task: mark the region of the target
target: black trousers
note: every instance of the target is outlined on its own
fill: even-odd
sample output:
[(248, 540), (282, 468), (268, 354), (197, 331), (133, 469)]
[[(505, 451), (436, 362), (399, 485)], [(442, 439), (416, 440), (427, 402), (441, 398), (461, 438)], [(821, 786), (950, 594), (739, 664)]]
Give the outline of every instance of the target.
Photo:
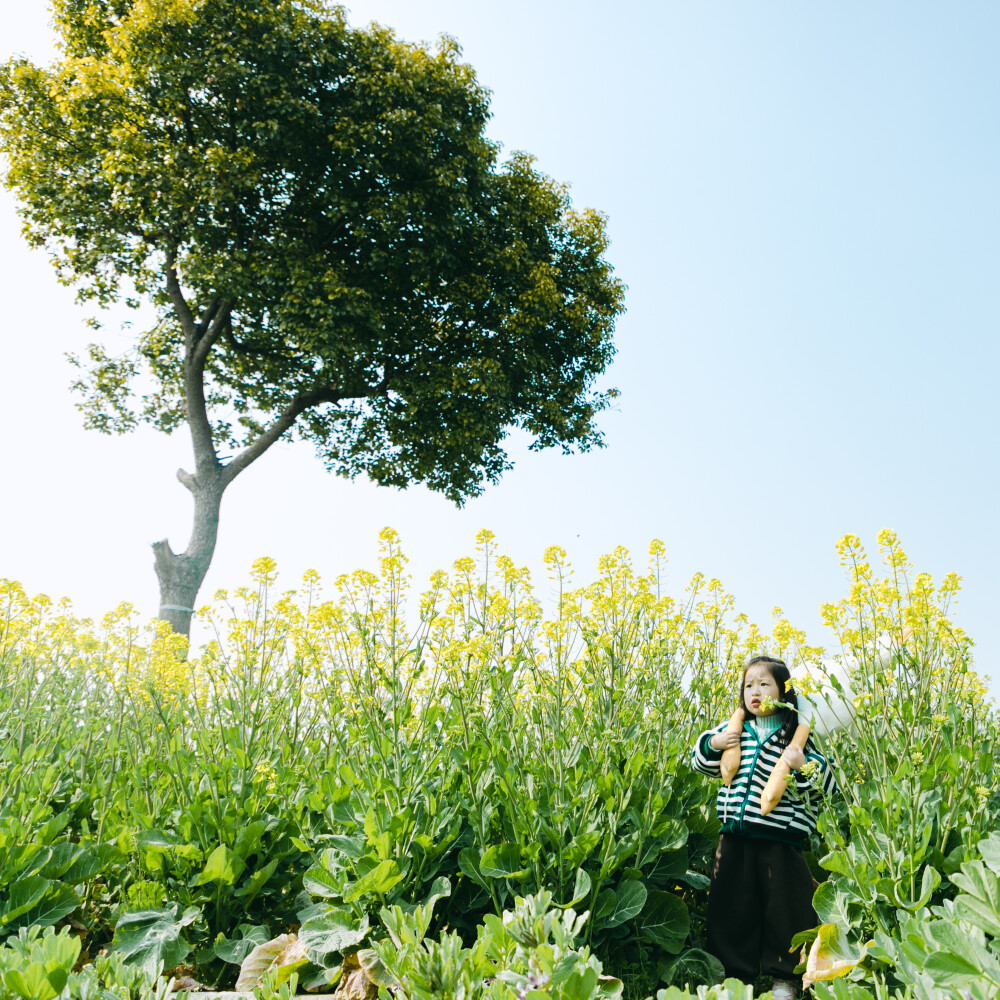
[(722, 962), (727, 975), (752, 983), (759, 973), (794, 980), (798, 979), (793, 970), (799, 964), (798, 949), (794, 955), (788, 951), (793, 935), (818, 923), (812, 904), (814, 885), (811, 873), (800, 848), (776, 842), (722, 834), (717, 849), (707, 908), (707, 941), (709, 950)]

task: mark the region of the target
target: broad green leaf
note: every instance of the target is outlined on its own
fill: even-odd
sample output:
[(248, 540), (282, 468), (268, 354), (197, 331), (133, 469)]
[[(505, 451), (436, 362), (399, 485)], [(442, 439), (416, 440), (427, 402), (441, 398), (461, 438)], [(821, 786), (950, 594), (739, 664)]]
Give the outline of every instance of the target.
[[(615, 892), (607, 890), (599, 895), (595, 911), (596, 926), (603, 929), (616, 927), (634, 918), (642, 909), (647, 897), (647, 890), (642, 882), (632, 879), (623, 881)], [(607, 897), (606, 892), (612, 893)]]
[(343, 952), (349, 948), (361, 943), (367, 935), (369, 926), (369, 918), (366, 913), (360, 920), (352, 911), (330, 908), (324, 913), (311, 917), (302, 923), (299, 930), (299, 939), (305, 946), (311, 961), (317, 964), (322, 964), (319, 960), (322, 956), (334, 952)]
[(5, 926), (30, 910), (40, 902), (52, 884), (50, 880), (40, 875), (33, 875), (26, 878), (20, 878), (9, 887), (8, 891), (9, 895), (6, 901), (0, 900), (0, 926)]
[(1000, 833), (994, 832), (990, 836), (979, 841), (977, 848), (984, 862), (994, 874), (1000, 875)]
[(528, 874), (528, 870), (520, 866), (520, 852), (516, 844), (510, 843), (505, 843), (500, 845), (489, 847), (482, 855), (479, 861), (479, 870), (482, 876), (490, 878), (522, 878)]
[(190, 884), (197, 886), (212, 883), (219, 883), (223, 885), (234, 885), (245, 867), (245, 861), (233, 851), (224, 845), (220, 845), (214, 849), (206, 860), (204, 868)]
[(180, 915), (178, 903), (160, 910), (151, 908), (126, 913), (118, 921), (110, 950), (121, 953), (130, 964), (139, 965), (155, 975), (161, 964), (164, 969), (171, 969), (180, 964), (190, 951), (190, 946), (182, 936), (183, 928), (195, 920), (201, 911), (196, 907), (189, 907)]
[(563, 851), (563, 861), (566, 866), (573, 867), (582, 865), (600, 843), (601, 836), (598, 832), (580, 832)]
[(254, 872), (234, 893), (235, 896), (244, 900), (244, 907), (248, 905), (272, 877), (280, 862), (280, 858), (274, 858), (268, 864)]
[(664, 951), (675, 954), (682, 950), (690, 929), (690, 920), (687, 907), (679, 897), (670, 893), (654, 889), (649, 894), (647, 903), (638, 922), (640, 935), (645, 936)]
[(50, 858), (40, 872), (45, 878), (58, 879), (85, 853), (85, 849), (79, 845), (65, 841), (53, 844)]
[(450, 897), (452, 892), (452, 887), (450, 879), (445, 876), (440, 876), (434, 879), (421, 905), (429, 912), (432, 912), (438, 900), (444, 898)]
[(671, 983), (711, 986), (722, 982), (726, 975), (721, 962), (713, 955), (701, 949), (695, 948), (688, 948), (672, 959), (666, 958), (657, 963), (661, 980)]
[(966, 957), (952, 952), (938, 951), (927, 956), (924, 967), (938, 985), (964, 985), (968, 980), (981, 978), (983, 971), (978, 964)]
[(366, 848), (364, 842), (359, 839), (342, 835), (330, 835), (326, 838), (328, 843), (337, 850), (343, 853), (352, 859), (357, 860), (365, 856)]
[(138, 847), (148, 849), (157, 847), (168, 848), (181, 843), (180, 838), (174, 834), (168, 834), (161, 831), (153, 830), (143, 830), (136, 836), (136, 843)]
[(368, 895), (384, 896), (387, 892), (402, 880), (404, 876), (399, 870), (395, 860), (387, 860), (381, 862), (374, 868), (352, 885), (345, 886), (343, 897), (345, 902), (352, 902)]
[(340, 896), (345, 886), (345, 877), (341, 874), (334, 874), (321, 864), (315, 864), (303, 876), (303, 886), (306, 891), (313, 895), (323, 898), (330, 898)]
[(822, 858), (819, 863), (825, 870), (846, 876), (851, 877), (852, 873), (851, 868), (851, 862), (845, 850), (836, 850), (829, 853)]
[(621, 979), (606, 975), (598, 975), (597, 990), (596, 996), (605, 1000), (620, 1000), (623, 994), (624, 989), (624, 985)]
[(393, 979), (387, 972), (377, 953), (371, 949), (360, 949), (355, 956), (359, 966), (363, 969), (370, 980), (383, 988), (388, 988), (395, 985)]
[(15, 920), (10, 922), (9, 926), (27, 926), (33, 924), (42, 927), (52, 926), (78, 908), (80, 899), (73, 887), (61, 882), (54, 882), (46, 892), (38, 903)]
[(612, 889), (608, 888), (603, 890), (599, 893), (594, 905), (592, 915), (592, 919), (597, 927), (602, 927), (607, 926), (606, 921), (615, 911), (617, 906), (617, 893)]
[(968, 968), (975, 969), (975, 978), (981, 978), (985, 975), (1000, 984), (1000, 964), (991, 951), (954, 922), (944, 919), (929, 922), (925, 926), (927, 934), (937, 947), (925, 960), (925, 968), (935, 979), (938, 985), (953, 986), (963, 986), (963, 977), (971, 974), (961, 970)]
[(851, 898), (841, 886), (839, 880), (832, 879), (820, 884), (814, 895), (813, 905), (821, 923), (836, 924), (848, 930), (860, 923), (863, 910), (860, 904)]
[(107, 844), (89, 846), (73, 863), (63, 874), (62, 880), (71, 885), (78, 885), (91, 879), (110, 864), (123, 860), (124, 856), (115, 846)]
[(236, 929), (242, 936), (235, 938), (227, 938), (220, 934), (214, 945), (214, 952), (217, 957), (230, 964), (241, 965), (249, 953), (258, 945), (265, 943), (268, 939), (268, 932), (266, 928), (260, 925), (240, 924)]
[(489, 888), (487, 883), (483, 878), (479, 870), (479, 853), (471, 847), (465, 847), (459, 853), (458, 860), (460, 871), (478, 885), (485, 889)]
[(704, 891), (708, 890), (711, 882), (708, 876), (696, 871), (688, 869), (683, 875), (677, 877), (677, 882), (682, 882), (697, 890)]

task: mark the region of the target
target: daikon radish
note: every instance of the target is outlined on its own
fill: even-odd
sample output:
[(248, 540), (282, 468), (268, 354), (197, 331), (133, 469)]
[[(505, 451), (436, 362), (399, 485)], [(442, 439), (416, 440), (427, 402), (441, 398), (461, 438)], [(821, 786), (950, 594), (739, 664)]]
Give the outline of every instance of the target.
[[(786, 779), (792, 770), (782, 757), (772, 770), (761, 796), (761, 814), (766, 815), (770, 813), (780, 800), (786, 789)], [(810, 726), (803, 722), (798, 725), (789, 745), (803, 751), (810, 734)]]
[[(730, 785), (740, 766), (741, 756), (740, 747), (737, 743), (736, 747), (724, 749), (721, 760), (721, 769), (722, 779), (725, 785)], [(725, 730), (726, 734), (734, 733), (738, 735), (742, 730), (744, 719), (744, 713), (742, 708), (738, 707), (732, 715)]]

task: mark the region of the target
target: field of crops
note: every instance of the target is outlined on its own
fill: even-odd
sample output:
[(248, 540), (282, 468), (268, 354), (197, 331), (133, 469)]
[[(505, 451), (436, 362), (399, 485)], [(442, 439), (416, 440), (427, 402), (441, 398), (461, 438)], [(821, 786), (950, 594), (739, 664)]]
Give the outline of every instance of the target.
[[(753, 997), (704, 950), (708, 870), (717, 837), (713, 782), (689, 766), (695, 736), (729, 717), (744, 661), (763, 652), (815, 667), (813, 700), (846, 695), (819, 681), (821, 655), (845, 665), (855, 723), (824, 742), (842, 790), (827, 802), (808, 858), (819, 886), (813, 901), (822, 925), (802, 942), (814, 995), (824, 1000), (992, 998), (1000, 994), (1000, 802), (995, 783), (998, 724), (949, 609), (959, 579), (935, 582), (912, 570), (892, 533), (880, 534), (881, 561), (870, 564), (857, 538), (840, 541), (847, 595), (824, 608), (824, 653), (777, 613), (767, 632), (746, 621), (717, 581), (696, 577), (683, 595), (660, 592), (661, 544), (640, 570), (621, 549), (603, 559), (591, 584), (571, 586), (562, 550), (545, 553), (550, 579), (539, 588), (482, 533), (477, 551), (411, 597), (398, 538), (386, 530), (378, 572), (342, 576), (328, 591), (312, 573), (292, 592), (279, 587), (273, 562), (258, 560), (249, 586), (217, 595), (203, 613), (216, 638), (188, 656), (179, 637), (157, 631), (124, 605), (96, 625), (5, 580), (0, 588), (0, 1000), (164, 996), (162, 973), (217, 989), (254, 986), (262, 996), (365, 987), (399, 998), (709, 997)], [(534, 590), (558, 593), (549, 607)]]

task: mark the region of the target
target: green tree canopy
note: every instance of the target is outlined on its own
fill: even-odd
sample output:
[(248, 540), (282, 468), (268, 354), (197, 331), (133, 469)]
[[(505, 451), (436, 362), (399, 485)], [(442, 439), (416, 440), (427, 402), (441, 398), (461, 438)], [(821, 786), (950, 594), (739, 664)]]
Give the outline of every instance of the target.
[[(518, 154), (500, 164), (498, 145), (485, 137), (489, 96), (450, 38), (432, 50), (401, 42), (382, 27), (351, 28), (341, 9), (311, 0), (56, 0), (53, 10), (63, 56), (49, 68), (14, 58), (0, 73), (0, 147), (6, 158), (5, 182), (18, 196), (28, 241), (48, 247), (62, 279), (102, 306), (149, 299), (157, 318), (123, 357), (92, 344), (78, 387), (87, 426), (122, 433), (145, 421), (168, 433), (185, 423), (192, 433), (195, 473), (177, 473), (195, 498), (195, 527), (185, 554), (156, 543), (163, 604), (190, 608), (211, 558), (222, 490), (284, 434), (311, 441), (329, 470), (399, 487), (420, 481), (459, 503), (510, 467), (503, 440), (513, 426), (529, 432), (535, 447), (588, 448), (601, 442), (594, 418), (609, 402), (593, 385), (611, 360), (613, 323), (622, 308), (623, 288), (604, 259), (607, 241), (601, 214), (573, 211), (566, 189), (535, 170), (531, 158)], [(234, 451), (232, 460), (220, 462), (219, 448)]]

